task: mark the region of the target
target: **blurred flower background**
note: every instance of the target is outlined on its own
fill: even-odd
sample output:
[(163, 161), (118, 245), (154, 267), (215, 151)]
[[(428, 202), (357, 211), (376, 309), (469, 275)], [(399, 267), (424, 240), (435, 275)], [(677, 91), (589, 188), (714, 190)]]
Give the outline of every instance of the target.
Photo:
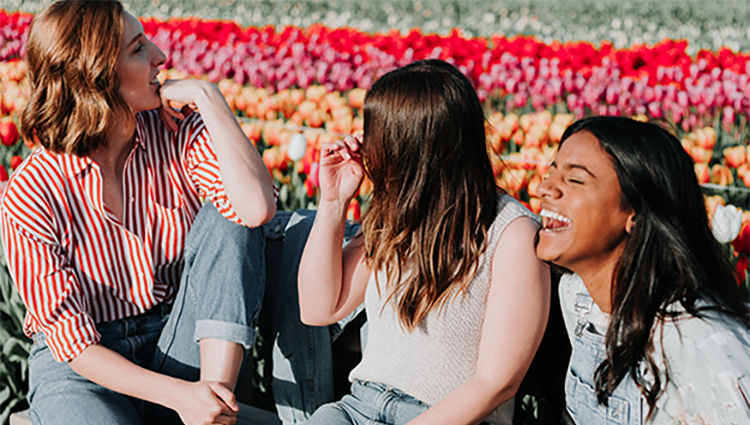
[[(315, 208), (319, 194), (317, 164), (321, 143), (362, 131), (362, 107), (367, 89), (383, 73), (418, 59), (439, 58), (452, 62), (473, 82), (485, 107), (488, 147), (498, 184), (537, 213), (541, 205), (536, 188), (548, 169), (564, 129), (577, 118), (590, 115), (620, 115), (642, 120), (659, 120), (678, 136), (695, 163), (696, 178), (702, 185), (715, 234), (735, 263), (741, 295), (750, 302), (750, 278), (747, 273), (750, 248), (750, 8), (748, 1), (559, 1), (539, 0), (483, 1), (199, 0), (121, 0), (128, 11), (141, 18), (146, 33), (169, 57), (160, 78), (203, 78), (215, 82), (227, 98), (249, 140), (257, 147), (280, 190), (279, 209)], [(0, 79), (0, 195), (10, 175), (36, 145), (19, 139), (17, 118), (28, 97), (24, 57), (27, 25), (51, 0), (0, 0)], [(0, 257), (0, 423), (5, 423), (10, 412), (25, 408), (26, 356), (29, 343), (19, 330), (24, 310)], [(349, 218), (358, 220), (373, 186), (366, 180), (349, 208)]]
[[(242, 26), (273, 25), (279, 27), (290, 25), (306, 27), (317, 22), (332, 27), (348, 26), (371, 32), (397, 30), (405, 32), (417, 26), (430, 33), (447, 34), (454, 28), (461, 28), (466, 36), (513, 35), (533, 35), (548, 43), (552, 41), (610, 41), (618, 48), (644, 43), (654, 43), (663, 39), (688, 40), (688, 54), (694, 54), (703, 48), (717, 50), (723, 46), (744, 51), (750, 50), (750, 6), (746, 0), (725, 0), (713, 1), (691, 0), (678, 1), (668, 0), (579, 0), (500, 0), (496, 1), (476, 0), (451, 1), (447, 0), (374, 0), (368, 1), (346, 0), (311, 0), (305, 1), (269, 0), (122, 0), (127, 9), (137, 16), (151, 16), (161, 19), (192, 16), (204, 19), (229, 19)], [(35, 13), (51, 2), (51, 0), (1, 0), (0, 8)]]

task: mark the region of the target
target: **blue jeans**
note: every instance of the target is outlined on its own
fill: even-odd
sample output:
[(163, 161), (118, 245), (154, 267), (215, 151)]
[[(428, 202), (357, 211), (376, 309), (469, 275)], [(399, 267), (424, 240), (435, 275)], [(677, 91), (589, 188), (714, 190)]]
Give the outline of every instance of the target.
[[(158, 305), (143, 314), (96, 325), (101, 337), (100, 344), (118, 353), (136, 364), (157, 372), (190, 381), (198, 381), (200, 372), (200, 350), (197, 341), (203, 338), (216, 338), (241, 344), (248, 352), (255, 342), (255, 332), (265, 288), (264, 239), (262, 229), (249, 229), (225, 220), (211, 204), (206, 204), (198, 214), (187, 238), (184, 256), (184, 268), (177, 294), (172, 305)], [(169, 409), (116, 393), (91, 382), (74, 372), (67, 363), (54, 361), (42, 334), (36, 334), (29, 359), (29, 390), (30, 416), (33, 424), (176, 424), (181, 423), (177, 414)]]
[[(345, 324), (359, 313), (358, 309), (339, 323), (326, 327), (307, 326), (300, 322), (297, 286), (297, 274), (302, 253), (314, 220), (315, 211), (299, 210), (294, 212), (278, 212), (272, 221), (263, 226), (266, 239), (266, 253), (267, 275), (266, 298), (261, 316), (261, 329), (266, 344), (272, 344), (273, 379), (272, 384), (274, 399), (279, 417), (284, 424), (304, 422), (320, 406), (334, 400), (333, 371), (331, 344)], [(345, 227), (345, 239), (355, 236), (359, 225), (350, 221)]]
[[(594, 383), (594, 375), (596, 369), (606, 357), (605, 337), (593, 331), (586, 322), (579, 322), (572, 345), (572, 353), (565, 382), (566, 407), (569, 414), (576, 424), (582, 425), (591, 424), (614, 425), (642, 425), (645, 417), (644, 407), (639, 390), (628, 374), (609, 397), (607, 406), (599, 404), (596, 395)], [(590, 309), (593, 302), (588, 296), (589, 300), (584, 300), (575, 304), (578, 311)]]
[(351, 388), (351, 394), (346, 396), (340, 401), (321, 406), (305, 425), (341, 425), (345, 424), (362, 425), (398, 425), (405, 424), (427, 410), (430, 406), (413, 397), (406, 394), (397, 389), (378, 383), (362, 381), (355, 381)]

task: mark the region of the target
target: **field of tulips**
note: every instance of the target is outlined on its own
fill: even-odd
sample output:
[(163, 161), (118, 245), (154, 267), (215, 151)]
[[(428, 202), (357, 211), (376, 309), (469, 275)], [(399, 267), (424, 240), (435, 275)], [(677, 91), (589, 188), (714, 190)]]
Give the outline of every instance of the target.
[[(716, 0), (709, 2), (698, 0), (666, 1), (620, 0), (578, 0), (574, 1), (518, 0), (489, 1), (481, 0), (324, 0), (121, 0), (127, 10), (135, 16), (155, 17), (163, 20), (193, 16), (206, 20), (231, 20), (242, 26), (270, 25), (281, 28), (291, 25), (301, 27), (320, 24), (330, 27), (353, 27), (371, 32), (406, 31), (418, 27), (429, 33), (447, 34), (454, 28), (460, 28), (469, 36), (512, 35), (532, 35), (548, 43), (554, 41), (589, 41), (595, 44), (607, 39), (619, 48), (666, 39), (689, 41), (688, 53), (694, 55), (701, 49), (719, 50), (723, 46), (742, 51), (750, 51), (750, 37), (746, 23), (750, 21), (750, 9), (743, 0)], [(0, 8), (37, 13), (53, 0), (0, 0)]]
[[(688, 54), (688, 42), (667, 39), (654, 44), (615, 48), (612, 43), (568, 42), (544, 42), (530, 36), (468, 37), (456, 29), (446, 35), (426, 34), (419, 30), (370, 33), (350, 28), (332, 28), (318, 24), (304, 28), (289, 26), (277, 31), (274, 27), (241, 27), (233, 22), (190, 19), (159, 20), (151, 18), (141, 20), (147, 34), (169, 57), (160, 78), (204, 78), (216, 83), (236, 113), (242, 128), (261, 153), (265, 163), (280, 188), (280, 209), (315, 208), (319, 194), (317, 164), (321, 143), (363, 131), (362, 108), (367, 88), (385, 72), (416, 60), (435, 57), (454, 63), (474, 84), (485, 107), (488, 146), (498, 184), (538, 213), (541, 205), (536, 189), (546, 172), (565, 128), (577, 118), (592, 115), (619, 115), (664, 122), (682, 141), (684, 147), (694, 160), (696, 176), (705, 189), (707, 210), (713, 218), (715, 236), (726, 244), (736, 264), (743, 296), (750, 302), (750, 279), (747, 272), (750, 252), (750, 211), (750, 184), (750, 54), (724, 48)], [(12, 172), (35, 146), (18, 139), (18, 114), (28, 98), (24, 57), (27, 28), (32, 16), (23, 12), (0, 12), (0, 191)], [(366, 181), (349, 209), (349, 217), (358, 220), (373, 186)], [(11, 306), (8, 282), (0, 278), (0, 307)], [(0, 396), (0, 412), (6, 407)]]

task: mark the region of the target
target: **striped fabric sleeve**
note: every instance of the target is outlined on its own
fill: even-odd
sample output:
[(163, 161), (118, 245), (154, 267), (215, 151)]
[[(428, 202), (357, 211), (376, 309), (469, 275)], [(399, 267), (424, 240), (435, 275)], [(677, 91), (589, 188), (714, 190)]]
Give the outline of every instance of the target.
[(245, 225), (235, 211), (227, 197), (221, 175), (217, 156), (212, 145), (210, 137), (202, 119), (198, 113), (192, 113), (178, 131), (183, 132), (177, 138), (184, 144), (183, 159), (190, 177), (196, 186), (199, 194), (202, 198), (213, 203), (221, 214), (229, 220), (241, 225)]
[[(88, 346), (99, 342), (100, 336), (90, 315), (84, 312), (82, 290), (78, 279), (67, 264), (58, 245), (50, 240), (49, 235), (38, 231), (44, 228), (38, 217), (34, 217), (28, 210), (21, 212), (16, 211), (12, 219), (6, 209), (13, 208), (13, 200), (6, 195), (2, 215), (2, 236), (5, 252), (13, 254), (7, 257), (8, 268), (27, 310), (37, 328), (41, 328), (46, 338), (46, 342), (55, 359), (60, 362), (72, 360)], [(24, 223), (34, 223), (25, 227)]]

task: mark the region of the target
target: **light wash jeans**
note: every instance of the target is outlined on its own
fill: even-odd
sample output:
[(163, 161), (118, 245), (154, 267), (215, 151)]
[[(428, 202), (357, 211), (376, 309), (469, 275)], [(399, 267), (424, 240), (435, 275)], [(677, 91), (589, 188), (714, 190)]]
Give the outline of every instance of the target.
[[(297, 282), (298, 267), (305, 244), (314, 220), (315, 212), (308, 210), (298, 210), (294, 212), (278, 212), (272, 221), (263, 226), (266, 239), (266, 252), (267, 276), (266, 297), (261, 315), (261, 328), (266, 346), (272, 347), (273, 380), (272, 385), (275, 403), (280, 420), (285, 424), (304, 422), (320, 406), (334, 400), (333, 370), (331, 344), (348, 322), (360, 313), (361, 307), (337, 324), (326, 327), (307, 326), (300, 322)], [(345, 229), (345, 240), (355, 235), (359, 227), (358, 223), (348, 222)]]
[[(199, 380), (200, 354), (198, 341), (202, 338), (215, 338), (239, 343), (249, 351), (255, 341), (255, 329), (263, 299), (265, 283), (265, 267), (263, 254), (265, 239), (261, 229), (248, 229), (224, 219), (211, 204), (206, 204), (198, 214), (186, 241), (184, 269), (178, 291), (172, 306), (158, 305), (144, 314), (97, 325), (97, 329), (102, 336), (100, 343), (140, 366), (172, 376), (191, 381)], [(116, 393), (91, 382), (75, 373), (68, 364), (54, 361), (42, 334), (36, 334), (29, 359), (29, 388), (30, 415), (33, 425), (70, 424), (84, 425), (153, 423), (158, 424), (181, 424), (175, 412), (162, 407)]]
[(350, 395), (346, 395), (340, 401), (321, 406), (305, 425), (404, 425), (426, 411), (430, 406), (411, 396), (395, 388), (379, 383), (355, 380), (352, 385)]
[(312, 425), (401, 425), (407, 423), (427, 410), (430, 406), (413, 397), (408, 395), (397, 389), (378, 383), (363, 381), (355, 381), (351, 388), (351, 394), (346, 396), (340, 401), (321, 406), (305, 425)]
[[(273, 369), (273, 391), (279, 417), (285, 424), (303, 422), (320, 406), (334, 400), (331, 344), (347, 322), (361, 312), (361, 307), (339, 323), (326, 327), (307, 326), (300, 322), (297, 292), (297, 273), (301, 256), (314, 219), (314, 211), (278, 212), (274, 218), (260, 229), (247, 229), (225, 219), (208, 203), (197, 216), (186, 242), (184, 271), (174, 306), (160, 305), (141, 315), (97, 325), (102, 344), (141, 366), (183, 379), (194, 381), (199, 378), (199, 338), (210, 337), (234, 341), (248, 348), (254, 344), (256, 323), (260, 326), (267, 345), (272, 347)], [(110, 391), (79, 376), (65, 363), (56, 363), (47, 347), (42, 334), (36, 334), (30, 356), (30, 415), (34, 424), (134, 424), (147, 422), (157, 424), (180, 423), (176, 415), (167, 409)], [(359, 224), (347, 223), (345, 233), (347, 239), (353, 237)], [(261, 301), (264, 309), (260, 318)]]

